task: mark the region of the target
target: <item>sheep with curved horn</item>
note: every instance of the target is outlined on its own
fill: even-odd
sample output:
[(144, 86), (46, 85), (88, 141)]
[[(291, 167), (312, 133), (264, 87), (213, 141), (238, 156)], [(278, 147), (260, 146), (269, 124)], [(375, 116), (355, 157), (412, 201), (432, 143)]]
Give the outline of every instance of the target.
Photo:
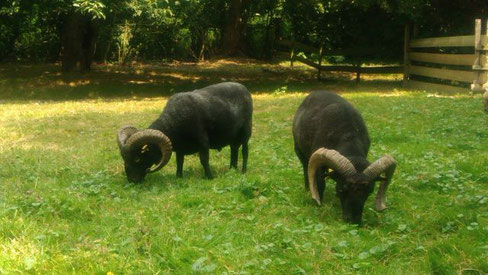
[(396, 166), (396, 161), (390, 156), (386, 155), (371, 163), (366, 159), (370, 145), (370, 141), (367, 129), (359, 112), (348, 102), (337, 94), (323, 91), (317, 91), (307, 96), (299, 107), (294, 117), (293, 128), (294, 143), (295, 151), (303, 166), (305, 188), (309, 189), (314, 199), (320, 206), (325, 188), (325, 178), (328, 177), (336, 181), (336, 194), (340, 199), (344, 220), (356, 224), (361, 223), (364, 205), (369, 195), (373, 192), (376, 180), (381, 182), (376, 198), (375, 210), (380, 211), (386, 209), (386, 190), (393, 176)]
[(146, 174), (156, 172), (165, 166), (171, 158), (172, 151), (176, 152), (177, 172), (178, 177), (182, 176), (184, 155), (198, 153), (207, 178), (213, 178), (209, 165), (209, 149), (219, 149), (230, 144), (231, 150), (231, 159), (230, 164), (231, 168), (237, 168), (238, 149), (242, 146), (242, 156), (243, 160), (242, 171), (245, 172), (247, 167), (248, 147), (248, 141), (251, 135), (252, 125), (252, 99), (248, 89), (239, 83), (225, 82), (189, 92), (178, 93), (170, 97), (161, 115), (147, 129), (139, 130), (132, 126), (125, 126), (120, 129), (117, 135), (117, 142), (124, 160), (126, 175), (130, 182), (140, 182), (145, 178)]

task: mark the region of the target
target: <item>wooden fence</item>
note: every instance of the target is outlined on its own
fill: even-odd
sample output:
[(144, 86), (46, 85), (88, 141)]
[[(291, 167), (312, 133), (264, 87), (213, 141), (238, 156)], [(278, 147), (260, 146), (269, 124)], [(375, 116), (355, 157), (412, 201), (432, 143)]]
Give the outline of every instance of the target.
[[(415, 39), (410, 39), (410, 29), (408, 25), (405, 28), (404, 65), (404, 85), (410, 88), (444, 91), (461, 92), (468, 92), (470, 87), (473, 92), (477, 92), (488, 91), (488, 28), (482, 35), (481, 24), (481, 19), (475, 20), (475, 31), (474, 35)], [(453, 54), (443, 53), (442, 49), (465, 48), (469, 46), (468, 52), (473, 52), (466, 54)]]
[[(359, 82), (361, 74), (380, 74), (403, 73), (403, 66), (384, 66), (366, 67), (359, 65), (322, 65), (323, 55), (336, 56), (354, 54), (361, 54), (370, 53), (372, 50), (362, 49), (360, 53), (358, 50), (337, 50), (324, 52), (323, 47), (317, 48), (299, 42), (287, 40), (279, 40), (276, 45), (289, 50), (290, 58), (290, 66), (294, 67), (294, 61), (298, 61), (314, 68), (317, 69), (317, 78), (321, 79), (321, 72), (328, 71), (349, 72), (356, 73), (356, 82)], [(308, 59), (299, 56), (294, 53), (298, 50), (309, 53), (317, 53), (318, 57), (318, 63)]]

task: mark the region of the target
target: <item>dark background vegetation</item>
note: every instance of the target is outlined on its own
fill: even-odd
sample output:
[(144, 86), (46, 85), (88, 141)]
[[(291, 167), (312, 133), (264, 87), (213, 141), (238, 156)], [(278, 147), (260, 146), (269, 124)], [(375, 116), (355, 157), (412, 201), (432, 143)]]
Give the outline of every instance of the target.
[(166, 62), (174, 60), (199, 61), (222, 56), (245, 56), (267, 60), (272, 59), (282, 49), (275, 43), (281, 39), (293, 40), (315, 47), (323, 45), (327, 56), (327, 51), (344, 50), (348, 53), (338, 58), (327, 58), (332, 62), (358, 63), (373, 62), (380, 63), (401, 61), (404, 25), (408, 23), (417, 25), (418, 36), (471, 34), (473, 30), (473, 20), (488, 13), (488, 0), (474, 0), (431, 1), (423, 0), (268, 0), (264, 1), (236, 0), (182, 0), (178, 1), (160, 0), (2, 0), (0, 4), (0, 62), (61, 62), (63, 71), (89, 70), (92, 62), (117, 62), (123, 64), (133, 61), (154, 62)]

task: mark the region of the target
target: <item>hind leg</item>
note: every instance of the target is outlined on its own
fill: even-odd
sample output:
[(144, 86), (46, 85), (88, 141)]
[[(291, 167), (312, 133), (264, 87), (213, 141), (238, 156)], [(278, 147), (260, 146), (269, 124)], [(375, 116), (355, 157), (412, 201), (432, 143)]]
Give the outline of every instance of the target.
[(302, 164), (304, 179), (304, 184), (305, 190), (309, 190), (308, 168), (308, 159), (305, 157), (303, 155), (299, 149), (296, 143), (295, 144), (294, 148), (297, 156)]
[(203, 149), (199, 151), (200, 162), (204, 169), (205, 175), (207, 179), (212, 179), (213, 177), (213, 176), (210, 170), (209, 161), (209, 149)]
[(243, 161), (242, 168), (242, 173), (246, 173), (247, 169), (248, 151), (248, 145), (247, 140), (246, 142), (242, 144), (242, 150), (241, 148)]

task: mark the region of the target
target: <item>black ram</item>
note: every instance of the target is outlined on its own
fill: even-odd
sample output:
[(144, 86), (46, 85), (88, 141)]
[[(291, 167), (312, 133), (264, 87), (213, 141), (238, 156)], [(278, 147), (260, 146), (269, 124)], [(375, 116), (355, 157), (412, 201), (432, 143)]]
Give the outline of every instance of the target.
[[(302, 164), (305, 181), (305, 188), (309, 188), (312, 196), (320, 206), (325, 188), (325, 178), (329, 177), (336, 181), (336, 193), (340, 200), (345, 221), (358, 224), (361, 222), (364, 205), (367, 198), (373, 192), (375, 181), (382, 181), (376, 197), (376, 210), (381, 211), (386, 208), (385, 201), (385, 194), (396, 167), (396, 161), (390, 156), (384, 156), (372, 163), (366, 160), (370, 145), (370, 140), (366, 126), (359, 112), (348, 102), (337, 94), (323, 91), (317, 91), (307, 96), (299, 107), (295, 115), (293, 125), (293, 131), (295, 151)], [(381, 177), (384, 172), (385, 176)]]
[(141, 182), (147, 173), (151, 173), (159, 170), (169, 161), (172, 151), (176, 152), (177, 170), (177, 176), (182, 178), (184, 155), (198, 153), (207, 178), (213, 178), (209, 165), (209, 149), (219, 149), (230, 144), (231, 152), (230, 167), (237, 168), (238, 149), (242, 145), (242, 171), (246, 172), (248, 153), (248, 141), (251, 135), (252, 125), (252, 113), (253, 109), (251, 96), (246, 87), (238, 83), (225, 82), (189, 92), (178, 93), (170, 97), (160, 117), (156, 120), (146, 130), (139, 130), (131, 126), (126, 126), (120, 129), (117, 136), (119, 146), (125, 165), (125, 169), (128, 180), (134, 182)]

